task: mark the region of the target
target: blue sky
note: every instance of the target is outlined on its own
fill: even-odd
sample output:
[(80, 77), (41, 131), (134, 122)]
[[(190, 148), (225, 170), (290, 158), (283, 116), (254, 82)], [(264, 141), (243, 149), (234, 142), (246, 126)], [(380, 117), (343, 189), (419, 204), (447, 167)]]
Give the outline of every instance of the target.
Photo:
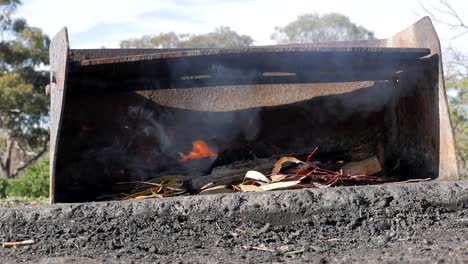
[[(177, 33), (204, 33), (212, 31), (216, 26), (228, 26), (240, 33), (249, 35), (255, 39), (255, 45), (275, 44), (270, 38), (275, 26), (282, 26), (296, 19), (299, 15), (307, 13), (325, 13), (334, 12), (341, 13), (349, 17), (354, 22), (374, 31), (379, 38), (387, 38), (402, 30), (416, 21), (425, 14), (418, 1), (430, 6), (436, 4), (437, 0), (332, 0), (321, 1), (317, 0), (290, 0), (286, 1), (264, 0), (118, 0), (23, 0), (23, 4), (19, 10), (19, 15), (25, 17), (30, 25), (41, 27), (51, 37), (64, 26), (68, 27), (71, 48), (99, 48), (104, 46), (108, 48), (115, 48), (122, 39), (135, 38), (150, 34), (173, 31)], [(455, 33), (442, 25), (435, 25), (444, 46), (453, 45), (468, 51), (468, 34), (461, 38), (454, 40), (449, 40)], [(454, 6), (468, 18), (468, 0), (452, 0)]]

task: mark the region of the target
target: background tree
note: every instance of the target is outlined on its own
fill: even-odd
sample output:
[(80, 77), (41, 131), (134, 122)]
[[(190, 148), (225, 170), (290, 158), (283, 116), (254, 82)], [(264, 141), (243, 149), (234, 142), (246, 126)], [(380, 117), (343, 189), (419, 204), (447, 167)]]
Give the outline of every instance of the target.
[(25, 19), (13, 17), (16, 7), (22, 3), (18, 0), (0, 0), (0, 127), (0, 167), (4, 177), (15, 177), (36, 160), (46, 153), (49, 139), (48, 134), (48, 118), (49, 106), (48, 99), (42, 91), (48, 80), (48, 71), (42, 70), (48, 63), (48, 47), (51, 41), (40, 29), (28, 26)]
[(374, 33), (366, 29), (351, 22), (349, 18), (343, 15), (335, 13), (331, 13), (323, 15), (313, 14), (307, 14), (300, 16), (294, 21), (283, 27), (276, 27), (274, 34), (270, 37), (279, 44), (300, 43), (308, 43), (332, 41), (359, 40), (374, 39)]
[(136, 39), (125, 40), (120, 43), (121, 48), (230, 48), (250, 46), (253, 42), (252, 38), (246, 35), (241, 35), (227, 27), (218, 27), (212, 32), (205, 34), (196, 35), (194, 34), (177, 34), (173, 32), (165, 33), (161, 33), (158, 35), (149, 35)]
[[(462, 174), (468, 177), (468, 50), (463, 51), (453, 47), (449, 47), (445, 50), (444, 63), (444, 69), (445, 73), (447, 94), (449, 100), (452, 123), (454, 129), (454, 133), (457, 144), (459, 162)], [(464, 21), (468, 14), (460, 14), (450, 1), (446, 0), (441, 0), (430, 6), (421, 5), (425, 12), (430, 16), (432, 20), (443, 26), (447, 26), (453, 33), (452, 40), (459, 38), (468, 33), (468, 20)]]

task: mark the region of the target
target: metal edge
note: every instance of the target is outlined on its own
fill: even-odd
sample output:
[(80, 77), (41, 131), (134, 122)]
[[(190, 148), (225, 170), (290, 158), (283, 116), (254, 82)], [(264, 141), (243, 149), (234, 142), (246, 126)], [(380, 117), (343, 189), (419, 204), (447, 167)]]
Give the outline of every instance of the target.
[(459, 166), (457, 158), (456, 143), (454, 137), (447, 99), (443, 72), (442, 55), (439, 38), (430, 18), (426, 16), (404, 30), (392, 37), (388, 39), (386, 45), (390, 47), (408, 47), (429, 48), (432, 55), (437, 54), (439, 58), (438, 94), (439, 100), (439, 173), (438, 180), (460, 180)]
[(308, 44), (304, 44), (295, 46), (265, 46), (229, 49), (214, 49), (170, 50), (155, 52), (147, 54), (126, 55), (126, 50), (121, 50), (122, 56), (104, 57), (100, 57), (92, 59), (86, 59), (76, 62), (80, 66), (86, 66), (122, 63), (153, 60), (164, 59), (169, 59), (185, 57), (209, 56), (224, 55), (242, 55), (264, 53), (301, 52), (331, 53), (342, 53), (347, 54), (350, 52), (378, 52), (383, 54), (396, 53), (420, 53), (419, 56), (423, 57), (430, 53), (430, 49), (410, 48), (402, 48), (368, 47), (360, 46), (354, 47), (348, 46), (344, 47), (340, 46), (336, 47), (332, 46), (328, 46), (325, 42), (322, 46), (312, 46)]
[(59, 139), (59, 132), (61, 128), (61, 124), (65, 102), (66, 84), (68, 69), (68, 63), (69, 43), (67, 29), (65, 27), (55, 35), (49, 47), (50, 65), (50, 88), (51, 104), (50, 135), (50, 203), (52, 204), (57, 202), (55, 195), (56, 193), (56, 177), (55, 173), (56, 169), (58, 143)]

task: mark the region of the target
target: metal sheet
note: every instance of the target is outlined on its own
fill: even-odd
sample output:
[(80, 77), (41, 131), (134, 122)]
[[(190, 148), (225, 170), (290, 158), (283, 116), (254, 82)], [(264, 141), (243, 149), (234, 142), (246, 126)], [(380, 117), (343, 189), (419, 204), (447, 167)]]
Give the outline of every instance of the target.
[(388, 40), (386, 45), (390, 47), (424, 47), (430, 49), (431, 53), (438, 56), (438, 82), (434, 89), (437, 89), (437, 111), (434, 115), (435, 122), (439, 124), (437, 134), (438, 134), (437, 147), (439, 154), (439, 175), (438, 179), (445, 180), (455, 180), (460, 179), (459, 169), (457, 161), (456, 148), (451, 122), (446, 95), (445, 84), (443, 73), (442, 54), (439, 39), (435, 30), (429, 17), (425, 17), (416, 23)]
[(67, 77), (68, 65), (68, 56), (69, 44), (68, 40), (67, 29), (63, 28), (53, 39), (50, 46), (50, 89), (51, 103), (50, 138), (50, 202), (52, 203), (56, 202), (55, 196), (56, 190), (56, 168), (59, 143), (62, 120), (63, 108), (64, 110)]
[(73, 73), (70, 79), (70, 92), (74, 93), (93, 92), (108, 92), (165, 89), (242, 85), (263, 84), (290, 84), (367, 81), (390, 80), (394, 73), (418, 62), (418, 59), (430, 53), (429, 49), (357, 48), (338, 47), (333, 48), (301, 47), (274, 47), (239, 49), (216, 49), (166, 52), (155, 54), (118, 57), (88, 60), (73, 64), (71, 69)]
[(350, 93), (357, 90), (372, 87), (373, 89), (384, 90), (392, 89), (393, 83), (387, 81), (381, 82), (371, 82), (366, 82), (315, 83), (301, 84), (273, 84), (238, 86), (206, 87), (198, 88), (195, 94), (191, 88), (187, 88), (138, 91), (136, 93), (141, 95), (160, 105), (174, 108), (200, 111), (219, 112), (239, 110), (260, 107), (267, 107), (290, 104), (311, 99), (317, 97)]

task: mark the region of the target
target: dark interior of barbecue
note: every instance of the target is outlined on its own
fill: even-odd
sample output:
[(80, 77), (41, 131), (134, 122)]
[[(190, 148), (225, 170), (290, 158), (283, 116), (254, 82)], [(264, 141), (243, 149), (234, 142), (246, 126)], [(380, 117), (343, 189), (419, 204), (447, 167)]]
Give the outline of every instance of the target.
[[(380, 68), (365, 61), (358, 63), (368, 68), (354, 71), (355, 63), (335, 65), (321, 75), (303, 65), (266, 71), (259, 69), (248, 81), (237, 76), (246, 74), (241, 67), (222, 64), (224, 77), (222, 83), (213, 72), (188, 74), (190, 67), (161, 84), (155, 81), (154, 73), (148, 70), (157, 67), (148, 62), (144, 65), (128, 63), (112, 67), (104, 65), (88, 66), (72, 65), (67, 97), (57, 164), (57, 183), (64, 192), (55, 194), (63, 201), (83, 201), (113, 199), (131, 191), (136, 185), (130, 182), (147, 181), (162, 175), (181, 175), (192, 178), (194, 191), (208, 182), (203, 179), (234, 177), (241, 179), (247, 170), (256, 170), (268, 175), (278, 158), (290, 155), (304, 161), (314, 148), (319, 147), (313, 160), (325, 168), (338, 171), (345, 164), (376, 157), (382, 169), (374, 175), (393, 181), (420, 178), (435, 178), (438, 172), (438, 142), (436, 89), (432, 86), (437, 83), (438, 57), (433, 56), (394, 62), (392, 67), (383, 67), (390, 63), (383, 61)], [(302, 92), (308, 89), (317, 89), (313, 95), (304, 94), (303, 98), (282, 103), (260, 102), (256, 105), (239, 109), (219, 109), (212, 105), (190, 107), (183, 96), (177, 96), (178, 89), (198, 89), (200, 97), (215, 90), (221, 96), (231, 90), (233, 85), (239, 94), (259, 93)], [(193, 149), (193, 143), (202, 140), (214, 155), (197, 159), (184, 158)], [(165, 88), (158, 91), (165, 96), (172, 96), (171, 101), (157, 101), (154, 91), (165, 84)], [(142, 76), (151, 76), (150, 81), (139, 76), (129, 76), (130, 68), (138, 68)], [(292, 89), (282, 89), (282, 85), (305, 86), (299, 91)], [(244, 59), (242, 65), (252, 65)], [(191, 98), (197, 102), (204, 98)], [(240, 98), (226, 98), (235, 101)], [(85, 71), (86, 77), (79, 75)]]

